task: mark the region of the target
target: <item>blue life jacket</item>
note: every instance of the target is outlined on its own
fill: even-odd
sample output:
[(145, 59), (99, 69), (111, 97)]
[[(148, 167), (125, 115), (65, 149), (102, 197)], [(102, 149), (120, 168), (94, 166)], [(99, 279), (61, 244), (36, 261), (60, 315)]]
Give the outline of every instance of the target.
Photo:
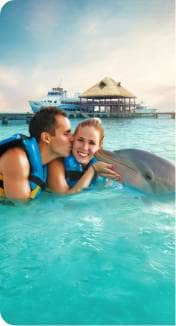
[[(18, 147), (23, 148), (26, 153), (27, 156), (30, 164), (30, 173), (29, 180), (30, 184), (31, 192), (30, 198), (34, 198), (46, 187), (47, 171), (47, 165), (42, 165), (42, 162), (40, 153), (39, 146), (35, 138), (31, 138), (21, 134), (16, 134), (2, 141), (0, 141), (0, 156), (4, 153), (9, 149), (11, 148)], [(0, 179), (0, 196), (4, 194), (3, 189), (3, 176), (1, 176)]]
[[(64, 159), (65, 176), (67, 182), (71, 189), (74, 185), (75, 185), (88, 168), (98, 160), (94, 157), (92, 158), (86, 167), (87, 168), (83, 168), (82, 164), (78, 162), (72, 154), (71, 155), (65, 158)], [(94, 177), (90, 185), (91, 185), (95, 183), (96, 177)]]

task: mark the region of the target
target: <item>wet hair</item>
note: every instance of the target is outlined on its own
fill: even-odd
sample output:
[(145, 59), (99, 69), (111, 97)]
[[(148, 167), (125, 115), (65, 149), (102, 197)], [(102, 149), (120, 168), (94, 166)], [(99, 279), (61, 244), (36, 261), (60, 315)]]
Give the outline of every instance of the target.
[(40, 141), (42, 131), (43, 132), (49, 132), (50, 134), (54, 136), (55, 135), (56, 121), (55, 117), (58, 116), (68, 117), (67, 116), (67, 114), (63, 111), (54, 107), (44, 107), (46, 108), (41, 108), (32, 118), (29, 125), (29, 132), (31, 137), (35, 137), (37, 141)]
[(86, 119), (80, 122), (77, 126), (74, 133), (75, 134), (77, 133), (80, 127), (84, 127), (88, 126), (89, 127), (94, 127), (98, 132), (99, 130), (100, 138), (100, 142), (102, 142), (104, 137), (104, 130), (102, 126), (101, 119), (97, 118), (88, 118), (90, 119)]

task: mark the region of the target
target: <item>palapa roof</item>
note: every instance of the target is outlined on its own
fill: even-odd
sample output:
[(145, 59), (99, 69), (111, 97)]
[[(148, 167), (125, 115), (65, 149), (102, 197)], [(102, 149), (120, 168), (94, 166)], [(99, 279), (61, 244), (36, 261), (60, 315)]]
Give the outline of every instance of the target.
[(100, 98), (104, 97), (106, 98), (111, 97), (109, 98), (118, 97), (133, 98), (136, 96), (133, 94), (123, 87), (122, 87), (120, 82), (117, 82), (111, 78), (107, 77), (105, 77), (105, 78), (81, 94), (80, 93), (80, 98)]

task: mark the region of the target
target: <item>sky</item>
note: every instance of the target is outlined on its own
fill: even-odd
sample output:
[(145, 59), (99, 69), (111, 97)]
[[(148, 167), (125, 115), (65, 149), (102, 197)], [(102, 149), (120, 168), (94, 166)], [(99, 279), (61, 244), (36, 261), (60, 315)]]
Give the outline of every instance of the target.
[(174, 0), (14, 0), (8, 1), (0, 0), (0, 112), (10, 111), (17, 112), (31, 111), (28, 101), (41, 99), (53, 87), (60, 86), (67, 90), (70, 96), (77, 92), (83, 92), (105, 77), (113, 78), (137, 97), (137, 102), (165, 111), (174, 110)]

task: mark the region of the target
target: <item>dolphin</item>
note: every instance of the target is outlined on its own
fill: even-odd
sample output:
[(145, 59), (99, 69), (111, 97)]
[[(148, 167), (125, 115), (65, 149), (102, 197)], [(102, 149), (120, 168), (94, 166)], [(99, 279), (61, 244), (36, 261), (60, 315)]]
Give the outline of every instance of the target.
[(173, 164), (167, 160), (160, 157), (156, 155), (146, 151), (137, 149), (124, 149), (120, 150), (113, 151), (101, 150), (96, 154), (96, 158), (107, 163), (113, 164), (113, 170), (121, 174), (122, 180), (122, 184), (135, 188), (143, 192), (148, 193), (162, 194), (163, 193), (174, 193), (175, 189), (175, 168)]

